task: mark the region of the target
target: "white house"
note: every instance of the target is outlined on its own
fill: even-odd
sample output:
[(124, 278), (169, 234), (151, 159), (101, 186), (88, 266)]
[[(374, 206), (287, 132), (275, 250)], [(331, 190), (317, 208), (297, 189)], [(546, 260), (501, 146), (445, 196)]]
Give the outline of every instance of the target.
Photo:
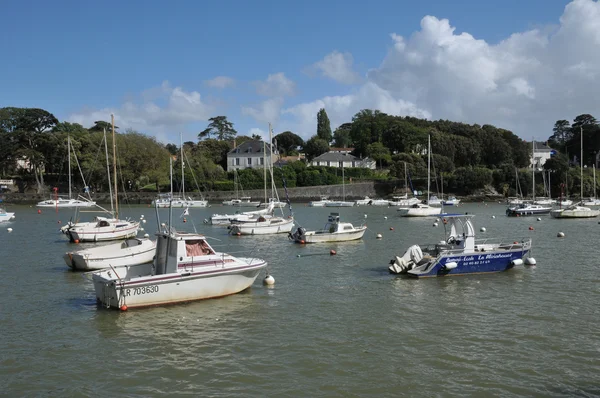
[[(240, 170), (250, 168), (258, 168), (262, 169), (264, 166), (265, 155), (266, 156), (266, 160), (268, 166), (271, 160), (270, 145), (261, 141), (253, 140), (251, 141), (247, 141), (231, 150), (227, 155), (227, 171)], [(274, 149), (273, 158), (273, 163), (277, 162), (279, 158), (278, 150)], [(263, 147), (266, 146), (266, 155)]]
[(556, 154), (556, 151), (547, 146), (545, 142), (533, 141), (533, 155), (530, 159), (530, 167), (534, 167), (537, 169), (542, 169), (546, 161)]
[(311, 161), (310, 165), (315, 166), (320, 166), (352, 168), (357, 168), (355, 167), (374, 169), (376, 168), (376, 162), (369, 158), (361, 159), (349, 153), (354, 149), (350, 148), (333, 148), (328, 152), (323, 154), (315, 158)]

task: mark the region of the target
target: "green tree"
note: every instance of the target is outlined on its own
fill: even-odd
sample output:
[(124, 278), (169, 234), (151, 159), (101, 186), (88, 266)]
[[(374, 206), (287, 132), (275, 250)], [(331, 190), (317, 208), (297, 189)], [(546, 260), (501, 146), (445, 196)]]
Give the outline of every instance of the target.
[(295, 134), (290, 131), (286, 131), (277, 135), (273, 139), (277, 144), (277, 148), (282, 154), (289, 155), (297, 152), (297, 149), (304, 146), (304, 140), (299, 136)]
[(209, 124), (206, 129), (199, 133), (198, 138), (200, 140), (204, 138), (210, 138), (211, 135), (215, 135), (218, 140), (232, 140), (237, 135), (237, 131), (233, 127), (233, 123), (227, 120), (227, 116), (217, 116), (209, 119)]
[(380, 166), (387, 165), (391, 162), (391, 155), (389, 149), (385, 147), (382, 143), (378, 142), (367, 145), (367, 155), (376, 161)]
[(333, 140), (332, 132), (329, 119), (327, 114), (324, 108), (321, 108), (317, 115), (317, 136), (325, 141), (329, 144)]
[(205, 157), (209, 159), (214, 163), (219, 165), (225, 169), (227, 168), (227, 156), (228, 152), (232, 149), (231, 144), (227, 141), (218, 140), (214, 139), (207, 139), (198, 143), (197, 147), (199, 152)]
[(351, 146), (352, 142), (350, 135), (350, 132), (352, 128), (352, 123), (344, 123), (337, 128), (333, 134), (333, 146), (340, 148), (347, 148)]
[(313, 136), (313, 137), (309, 139), (306, 143), (304, 147), (304, 151), (308, 159), (311, 160), (316, 157), (328, 151), (329, 150), (329, 146), (328, 142), (321, 138), (317, 136)]
[(549, 145), (552, 147), (563, 151), (567, 142), (571, 137), (571, 127), (569, 121), (565, 120), (557, 120), (553, 128), (553, 134), (549, 138)]
[[(93, 126), (89, 128), (89, 132), (98, 132), (102, 133), (106, 129), (107, 133), (112, 131), (112, 126), (111, 122), (101, 121), (95, 121)], [(116, 132), (119, 128), (118, 126), (114, 126)]]

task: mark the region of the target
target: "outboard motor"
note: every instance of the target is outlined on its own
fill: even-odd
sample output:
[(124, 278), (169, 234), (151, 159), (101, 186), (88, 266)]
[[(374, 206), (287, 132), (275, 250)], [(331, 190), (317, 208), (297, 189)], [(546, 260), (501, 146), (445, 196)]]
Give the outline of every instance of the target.
[(389, 268), (390, 273), (399, 274), (403, 274), (412, 269), (423, 259), (423, 254), (421, 249), (418, 245), (414, 245), (409, 247), (402, 257), (395, 256), (395, 260), (391, 260)]

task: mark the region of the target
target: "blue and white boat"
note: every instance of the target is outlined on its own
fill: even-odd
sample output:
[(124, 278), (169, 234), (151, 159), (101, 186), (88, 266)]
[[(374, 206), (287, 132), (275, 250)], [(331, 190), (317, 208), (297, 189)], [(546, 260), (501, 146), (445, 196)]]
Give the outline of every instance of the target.
[(518, 241), (514, 240), (475, 239), (475, 230), (471, 221), (472, 215), (450, 214), (442, 214), (445, 231), (445, 239), (438, 243), (424, 246), (416, 245), (409, 247), (402, 257), (396, 257), (390, 261), (389, 271), (394, 274), (404, 274), (414, 277), (434, 277), (438, 276), (472, 274), (504, 271), (523, 264), (534, 265), (536, 260), (528, 256), (532, 243), (531, 238), (522, 239)]

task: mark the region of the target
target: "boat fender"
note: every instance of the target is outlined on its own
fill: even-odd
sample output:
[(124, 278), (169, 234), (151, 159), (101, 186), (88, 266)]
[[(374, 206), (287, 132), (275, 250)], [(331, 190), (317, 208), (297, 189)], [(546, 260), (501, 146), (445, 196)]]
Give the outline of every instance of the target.
[(524, 261), (525, 265), (533, 266), (536, 265), (536, 262), (535, 258), (531, 257), (527, 257)]
[(514, 259), (516, 260), (512, 260), (511, 263), (512, 266), (520, 266), (524, 264), (522, 263), (524, 263), (522, 259)]
[(447, 262), (447, 263), (443, 265), (443, 269), (446, 270), (451, 270), (456, 268), (458, 264), (456, 263), (458, 262)]

